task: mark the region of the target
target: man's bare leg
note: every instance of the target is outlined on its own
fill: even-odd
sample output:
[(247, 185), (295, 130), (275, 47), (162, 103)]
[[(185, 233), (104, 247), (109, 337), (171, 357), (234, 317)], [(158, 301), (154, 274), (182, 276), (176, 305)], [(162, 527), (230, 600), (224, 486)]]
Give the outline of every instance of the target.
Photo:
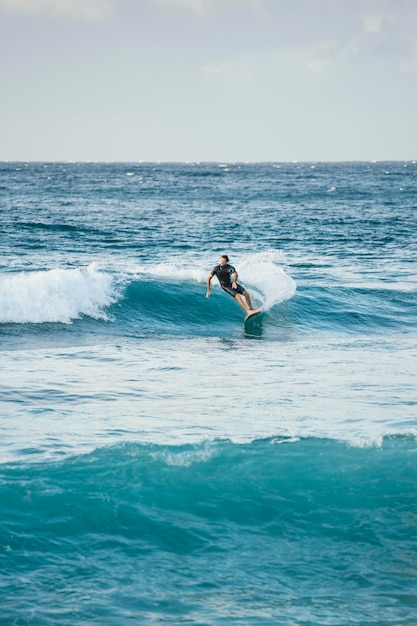
[(243, 293), (244, 296), (246, 300), (249, 310), (252, 310), (253, 308), (251, 301), (251, 299), (249, 293), (245, 290)]
[(236, 294), (235, 298), (242, 308), (248, 313), (250, 309), (245, 305), (240, 295), (238, 294)]

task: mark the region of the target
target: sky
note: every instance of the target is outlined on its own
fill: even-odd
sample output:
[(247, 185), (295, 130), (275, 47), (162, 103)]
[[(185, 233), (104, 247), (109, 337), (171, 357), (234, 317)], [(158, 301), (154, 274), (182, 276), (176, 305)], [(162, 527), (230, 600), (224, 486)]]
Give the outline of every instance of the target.
[(0, 0), (0, 161), (293, 161), (412, 160), (417, 158), (417, 0)]

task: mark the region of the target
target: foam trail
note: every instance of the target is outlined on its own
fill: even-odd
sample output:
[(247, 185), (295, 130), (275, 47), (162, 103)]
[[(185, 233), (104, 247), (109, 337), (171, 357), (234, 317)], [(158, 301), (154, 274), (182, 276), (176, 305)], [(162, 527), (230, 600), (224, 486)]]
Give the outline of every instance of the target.
[(98, 272), (92, 264), (88, 268), (66, 269), (55, 269), (44, 271), (27, 272), (0, 275), (0, 323), (32, 323), (53, 322), (70, 323), (84, 314), (96, 318), (107, 318), (102, 309), (117, 300), (111, 275)]
[(153, 266), (137, 266), (131, 270), (132, 272), (140, 276), (150, 276), (154, 278), (160, 278), (167, 279), (171, 281), (176, 281), (180, 280), (181, 282), (188, 281), (205, 282), (209, 270), (206, 271), (196, 264), (187, 265), (184, 267), (175, 262), (167, 262), (169, 261), (159, 263)]

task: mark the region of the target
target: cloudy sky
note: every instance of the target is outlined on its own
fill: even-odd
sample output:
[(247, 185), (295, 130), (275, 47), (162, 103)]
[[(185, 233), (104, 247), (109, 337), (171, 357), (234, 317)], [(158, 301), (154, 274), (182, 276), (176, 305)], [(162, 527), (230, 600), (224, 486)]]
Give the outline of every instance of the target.
[(0, 0), (0, 160), (165, 161), (283, 161), (400, 160), (417, 158), (417, 0)]

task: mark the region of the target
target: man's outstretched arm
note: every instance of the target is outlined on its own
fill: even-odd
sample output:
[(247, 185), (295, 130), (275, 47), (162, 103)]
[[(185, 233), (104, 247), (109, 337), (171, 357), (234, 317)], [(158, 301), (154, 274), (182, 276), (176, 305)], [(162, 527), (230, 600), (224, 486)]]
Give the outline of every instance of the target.
[(211, 292), (210, 289), (210, 284), (214, 274), (210, 273), (207, 278), (207, 287), (206, 298), (208, 298), (209, 297)]

